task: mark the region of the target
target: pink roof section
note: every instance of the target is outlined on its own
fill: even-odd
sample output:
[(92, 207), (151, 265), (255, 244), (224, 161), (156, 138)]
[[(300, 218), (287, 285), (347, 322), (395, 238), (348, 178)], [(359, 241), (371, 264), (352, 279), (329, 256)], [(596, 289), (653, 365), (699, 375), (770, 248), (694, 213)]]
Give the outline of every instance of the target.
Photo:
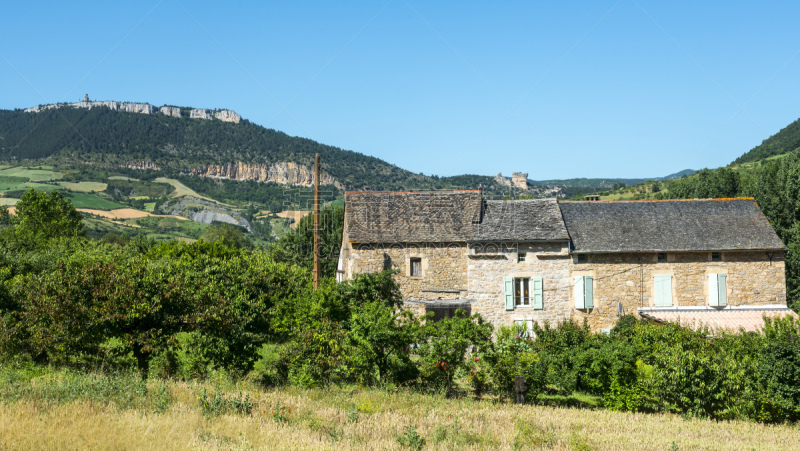
[(764, 325), (763, 316), (774, 317), (791, 316), (798, 318), (798, 314), (783, 305), (769, 306), (740, 306), (718, 309), (711, 307), (659, 308), (639, 308), (638, 312), (641, 317), (663, 322), (674, 322), (695, 329), (705, 326), (711, 329), (727, 329), (733, 331), (738, 331), (742, 329), (755, 332), (760, 331)]

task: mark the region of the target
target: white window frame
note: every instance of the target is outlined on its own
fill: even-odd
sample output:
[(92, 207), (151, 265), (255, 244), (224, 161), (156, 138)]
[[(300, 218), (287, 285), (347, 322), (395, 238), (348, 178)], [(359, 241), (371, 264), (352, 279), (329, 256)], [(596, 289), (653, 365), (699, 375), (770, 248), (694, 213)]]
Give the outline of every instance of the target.
[(517, 263), (527, 263), (527, 253), (525, 252), (518, 252), (517, 257)]
[[(514, 299), (514, 304), (515, 308), (530, 308), (533, 304), (533, 298), (531, 294), (531, 277), (514, 277), (513, 281)], [(525, 291), (518, 291), (518, 286), (524, 283), (525, 287)], [(523, 302), (527, 301), (527, 303)]]

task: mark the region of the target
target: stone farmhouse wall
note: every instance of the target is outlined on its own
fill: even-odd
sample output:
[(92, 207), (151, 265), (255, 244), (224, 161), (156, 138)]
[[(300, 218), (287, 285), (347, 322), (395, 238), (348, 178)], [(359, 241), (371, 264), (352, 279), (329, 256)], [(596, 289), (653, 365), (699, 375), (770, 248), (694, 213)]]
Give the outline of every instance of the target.
[[(470, 245), (467, 267), (468, 273), (468, 295), (472, 300), (472, 313), (478, 313), (498, 327), (502, 325), (513, 325), (515, 320), (533, 320), (540, 323), (546, 321), (556, 323), (569, 318), (571, 307), (568, 287), (570, 266), (567, 243), (553, 242), (538, 243), (498, 244), (487, 243)], [(543, 308), (539, 310), (529, 306), (516, 307), (512, 310), (506, 310), (505, 304), (504, 277), (530, 278), (536, 276), (543, 278)], [(518, 264), (518, 255), (522, 252), (526, 253), (526, 261)]]
[[(467, 245), (462, 243), (437, 243), (361, 244), (355, 243), (343, 248), (345, 279), (352, 279), (354, 274), (380, 271), (391, 268), (400, 271), (394, 277), (399, 284), (404, 300), (414, 301), (425, 300), (445, 300), (464, 299), (467, 294)], [(421, 262), (421, 276), (411, 277), (411, 258), (419, 258)]]
[(672, 307), (709, 306), (708, 273), (726, 273), (727, 306), (752, 305), (786, 304), (784, 257), (782, 252), (740, 251), (738, 252), (721, 252), (721, 261), (711, 261), (711, 252), (667, 253), (667, 262), (657, 262), (657, 254), (588, 254), (586, 263), (577, 263), (577, 256), (573, 255), (570, 261), (571, 272), (570, 285), (575, 276), (593, 276), (593, 309), (575, 309), (574, 289), (568, 290), (572, 319), (582, 322), (585, 317), (593, 331), (612, 327), (617, 319), (618, 306), (621, 302), (625, 313), (634, 313), (638, 307), (654, 307), (655, 291), (654, 275), (672, 274)]

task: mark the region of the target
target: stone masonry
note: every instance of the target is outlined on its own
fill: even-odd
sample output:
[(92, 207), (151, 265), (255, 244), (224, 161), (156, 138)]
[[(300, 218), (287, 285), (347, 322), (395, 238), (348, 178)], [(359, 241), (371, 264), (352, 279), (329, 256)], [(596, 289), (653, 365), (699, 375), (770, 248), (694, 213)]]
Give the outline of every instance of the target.
[[(577, 263), (577, 255), (570, 258), (570, 288), (566, 290), (569, 297), (572, 319), (582, 322), (585, 317), (593, 331), (612, 327), (617, 319), (618, 307), (621, 302), (625, 313), (634, 313), (638, 307), (654, 307), (654, 276), (660, 274), (672, 274), (672, 303), (674, 307), (709, 306), (708, 273), (727, 273), (727, 302), (728, 306), (786, 304), (784, 261), (783, 252), (741, 251), (742, 252), (721, 252), (721, 261), (711, 261), (711, 252), (667, 253), (667, 261), (658, 263), (656, 253), (634, 254), (588, 254), (586, 263)], [(574, 293), (571, 287), (574, 276), (593, 276), (593, 309), (575, 309)]]
[[(570, 316), (569, 273), (569, 259), (567, 243), (551, 242), (550, 243), (488, 244), (471, 244), (468, 259), (468, 277), (469, 297), (473, 299), (472, 306), (472, 313), (478, 313), (497, 326), (506, 325), (513, 325), (515, 320), (533, 320), (540, 323), (547, 321), (554, 323), (562, 321)], [(509, 311), (505, 307), (504, 277), (514, 277), (527, 278), (536, 276), (543, 277), (543, 309), (537, 310), (531, 306), (519, 307)], [(526, 255), (525, 262), (518, 264), (518, 256), (523, 251)]]

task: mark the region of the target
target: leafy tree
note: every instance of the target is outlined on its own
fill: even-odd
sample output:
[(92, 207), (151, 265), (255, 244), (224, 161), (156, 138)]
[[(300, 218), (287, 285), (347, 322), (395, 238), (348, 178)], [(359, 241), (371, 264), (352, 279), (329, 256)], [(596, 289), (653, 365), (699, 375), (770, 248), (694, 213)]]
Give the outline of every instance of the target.
[(31, 187), (21, 197), (16, 206), (16, 217), (5, 215), (6, 220), (12, 224), (14, 240), (20, 245), (32, 247), (57, 237), (75, 237), (83, 235), (82, 217), (80, 213), (76, 211), (69, 200), (54, 190), (49, 193), (36, 191)]
[[(314, 219), (312, 214), (301, 219), (297, 227), (279, 239), (272, 247), (272, 255), (278, 261), (290, 263), (309, 270), (313, 270), (313, 237)], [(322, 209), (320, 217), (320, 233), (321, 245), (320, 245), (322, 277), (331, 277), (335, 275), (341, 245), (344, 216), (344, 208), (329, 206)]]
[(210, 242), (219, 242), (226, 246), (238, 249), (247, 249), (252, 247), (252, 244), (246, 236), (241, 228), (227, 223), (217, 222), (213, 222), (205, 231), (201, 238), (202, 240)]

